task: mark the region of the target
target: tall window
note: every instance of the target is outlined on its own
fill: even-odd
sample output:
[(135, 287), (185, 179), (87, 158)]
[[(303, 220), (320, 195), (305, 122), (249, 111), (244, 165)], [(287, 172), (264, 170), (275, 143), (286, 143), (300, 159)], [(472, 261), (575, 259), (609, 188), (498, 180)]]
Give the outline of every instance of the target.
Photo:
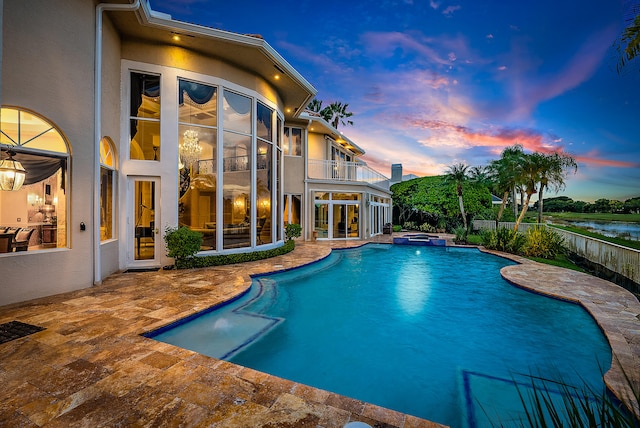
[(301, 156), (302, 148), (302, 139), (303, 131), (301, 128), (289, 127), (284, 127), (284, 134), (283, 151), (284, 155), (295, 156)]
[(160, 76), (131, 72), (130, 77), (131, 88), (130, 101), (130, 159), (141, 160), (160, 160)]
[(301, 203), (302, 195), (291, 194), (289, 195), (285, 195), (284, 220), (285, 224), (301, 224)]
[(256, 191), (257, 195), (256, 208), (256, 239), (258, 244), (265, 244), (273, 242), (272, 229), (273, 184), (273, 139), (274, 135), (273, 128), (274, 111), (258, 101), (257, 106), (256, 122), (257, 138)]
[(105, 137), (100, 141), (100, 232), (100, 237), (101, 241), (113, 239), (114, 235), (113, 230), (114, 220), (113, 199), (115, 160), (115, 155), (112, 143), (110, 139)]
[(275, 156), (276, 162), (276, 181), (274, 201), (274, 209), (277, 215), (276, 224), (276, 239), (279, 241), (283, 239), (283, 210), (280, 206), (281, 196), (282, 156), (282, 119), (278, 116), (276, 123), (276, 146), (275, 148), (276, 152)]
[(223, 248), (251, 247), (251, 187), (252, 179), (251, 175), (252, 145), (252, 129), (253, 125), (252, 114), (252, 99), (247, 97), (224, 89), (223, 96), (223, 168), (224, 172), (223, 181)]
[(4, 233), (13, 233), (16, 237), (11, 251), (33, 251), (67, 246), (67, 202), (69, 149), (68, 145), (61, 132), (46, 119), (35, 113), (20, 108), (4, 107), (0, 109), (0, 159), (7, 159), (10, 151), (14, 159), (20, 162), (26, 171), (26, 177), (22, 187), (15, 191), (0, 191), (0, 227), (5, 228)]
[(178, 98), (178, 110), (179, 120), (178, 133), (180, 182), (179, 191), (179, 223), (203, 234), (203, 250), (216, 250), (216, 192), (217, 170), (217, 117), (218, 111), (217, 88), (212, 86), (180, 79), (178, 83), (179, 89)]

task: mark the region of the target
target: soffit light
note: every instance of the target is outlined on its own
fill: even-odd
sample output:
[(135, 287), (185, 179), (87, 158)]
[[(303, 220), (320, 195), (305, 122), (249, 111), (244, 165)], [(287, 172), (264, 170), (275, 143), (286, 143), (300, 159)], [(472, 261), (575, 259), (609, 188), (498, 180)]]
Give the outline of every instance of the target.
[(22, 186), (26, 176), (26, 172), (21, 163), (13, 158), (14, 152), (8, 150), (8, 158), (0, 161), (0, 190), (11, 191), (18, 191)]

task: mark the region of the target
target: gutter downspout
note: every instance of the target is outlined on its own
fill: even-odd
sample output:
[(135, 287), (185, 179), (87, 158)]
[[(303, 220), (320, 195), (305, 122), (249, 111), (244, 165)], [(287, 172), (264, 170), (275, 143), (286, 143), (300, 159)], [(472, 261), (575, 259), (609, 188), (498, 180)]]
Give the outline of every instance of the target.
[(103, 11), (136, 11), (141, 5), (140, 0), (136, 0), (131, 4), (114, 4), (102, 3), (96, 6), (95, 60), (94, 71), (94, 166), (94, 187), (93, 210), (93, 257), (94, 285), (99, 285), (102, 280), (100, 241), (100, 169), (100, 142), (102, 137), (101, 122), (102, 62), (102, 49)]

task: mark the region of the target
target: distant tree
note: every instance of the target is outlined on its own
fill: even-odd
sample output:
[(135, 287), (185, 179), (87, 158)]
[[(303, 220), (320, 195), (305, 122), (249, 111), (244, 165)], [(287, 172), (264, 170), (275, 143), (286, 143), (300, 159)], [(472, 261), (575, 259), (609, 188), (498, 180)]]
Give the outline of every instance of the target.
[(460, 213), (461, 213), (464, 227), (466, 229), (468, 228), (466, 216), (464, 208), (463, 193), (463, 183), (468, 180), (467, 171), (469, 167), (463, 163), (459, 163), (450, 166), (446, 172), (445, 179), (446, 181), (455, 183), (459, 203)]
[(594, 212), (603, 213), (609, 213), (611, 212), (611, 208), (610, 199), (600, 198), (594, 202)]
[(348, 104), (339, 102), (333, 102), (328, 106), (321, 110), (320, 113), (325, 120), (330, 123), (333, 127), (337, 129), (340, 124), (345, 125), (353, 125), (353, 121), (346, 119), (353, 115), (353, 113), (347, 111), (348, 107)]
[[(575, 210), (574, 201), (570, 197), (564, 196), (559, 197), (547, 198), (543, 199), (544, 209), (545, 212), (571, 212)], [(541, 201), (537, 201), (533, 206), (534, 209), (538, 209)]]
[(640, 197), (634, 197), (636, 198), (627, 199), (624, 203), (624, 211), (627, 213), (633, 213), (640, 214)]
[(640, 56), (640, 4), (633, 4), (627, 12), (625, 20), (627, 25), (620, 35), (614, 43), (614, 47), (618, 55), (618, 61), (616, 67), (618, 73), (622, 73), (629, 63), (639, 56)]
[(573, 204), (573, 212), (584, 213), (589, 211), (593, 205), (587, 202), (583, 201), (575, 201)]
[(622, 201), (616, 200), (609, 200), (610, 204), (611, 212), (614, 213), (622, 213), (624, 209), (624, 204)]
[(550, 154), (539, 154), (540, 171), (538, 215), (538, 223), (542, 223), (542, 218), (544, 206), (543, 192), (547, 189), (554, 190), (556, 193), (565, 188), (565, 179), (569, 170), (577, 171), (577, 165), (574, 158), (565, 153), (554, 153)]

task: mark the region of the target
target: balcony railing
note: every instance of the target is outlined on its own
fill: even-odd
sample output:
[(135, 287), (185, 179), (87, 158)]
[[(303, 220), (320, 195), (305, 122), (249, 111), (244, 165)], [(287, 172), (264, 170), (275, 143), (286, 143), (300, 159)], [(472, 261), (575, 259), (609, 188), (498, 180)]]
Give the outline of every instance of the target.
[(308, 176), (310, 179), (329, 180), (343, 182), (364, 182), (387, 189), (389, 188), (389, 178), (388, 178), (374, 170), (364, 164), (357, 162), (350, 162), (330, 160), (326, 160), (308, 159)]

